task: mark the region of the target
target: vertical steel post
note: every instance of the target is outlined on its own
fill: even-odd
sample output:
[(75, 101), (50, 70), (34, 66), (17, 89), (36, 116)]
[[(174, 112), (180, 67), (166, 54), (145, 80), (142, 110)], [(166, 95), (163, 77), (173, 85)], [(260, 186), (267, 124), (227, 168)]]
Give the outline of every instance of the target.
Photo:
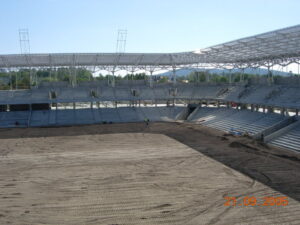
[(153, 75), (153, 70), (150, 70), (150, 86), (152, 89), (153, 85), (153, 80), (152, 73)]
[(13, 86), (12, 82), (12, 78), (11, 71), (9, 68), (8, 73), (9, 71), (10, 83), (10, 90), (14, 89), (13, 88), (12, 84)]
[(268, 68), (268, 83), (270, 86), (273, 82), (273, 75), (270, 69), (270, 66), (266, 67)]
[(240, 75), (240, 83), (243, 83), (244, 81), (244, 72), (245, 68), (242, 68), (242, 73)]
[(176, 77), (176, 68), (177, 67), (173, 66), (173, 72), (172, 70), (173, 74), (173, 84), (175, 87), (177, 82)]
[(229, 84), (232, 84), (232, 73), (231, 75), (232, 69), (229, 69)]
[(18, 88), (18, 74), (16, 72), (16, 77), (15, 84), (16, 88), (15, 86), (16, 91)]
[(115, 69), (113, 69), (112, 74), (112, 87), (115, 87)]

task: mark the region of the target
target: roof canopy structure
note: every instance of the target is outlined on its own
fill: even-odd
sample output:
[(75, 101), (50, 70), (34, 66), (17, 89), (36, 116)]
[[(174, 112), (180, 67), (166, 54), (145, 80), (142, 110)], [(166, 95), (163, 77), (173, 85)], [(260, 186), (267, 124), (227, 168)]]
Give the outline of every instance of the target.
[(197, 53), (200, 55), (203, 55), (207, 62), (212, 63), (247, 63), (274, 60), (281, 60), (295, 58), (300, 58), (300, 25), (290, 27), (262, 34), (240, 39), (222, 44), (199, 50)]
[(270, 32), (241, 39), (199, 50), (193, 52), (171, 53), (70, 53), (48, 54), (22, 54), (0, 55), (0, 68), (21, 68), (44, 67), (60, 67), (64, 66), (69, 67), (86, 66), (103, 67), (107, 66), (118, 67), (136, 67), (140, 68), (147, 67), (185, 67), (203, 64), (211, 64), (217, 66), (222, 66), (229, 65), (233, 67), (241, 67), (262, 66), (278, 64), (287, 64), (293, 62), (299, 62), (300, 56), (300, 25), (290, 27)]

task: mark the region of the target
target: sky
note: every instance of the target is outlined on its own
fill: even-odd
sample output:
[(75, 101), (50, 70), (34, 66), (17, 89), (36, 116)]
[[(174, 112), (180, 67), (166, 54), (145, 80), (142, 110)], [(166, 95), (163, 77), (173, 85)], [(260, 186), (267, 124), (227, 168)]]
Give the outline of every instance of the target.
[(118, 29), (127, 29), (126, 52), (179, 52), (196, 50), (236, 39), (299, 24), (300, 20), (300, 0), (294, 0), (180, 0), (54, 0), (0, 0), (0, 54), (7, 54), (20, 53), (19, 29), (24, 28), (29, 29), (30, 48), (32, 53), (88, 52), (115, 52), (116, 48)]

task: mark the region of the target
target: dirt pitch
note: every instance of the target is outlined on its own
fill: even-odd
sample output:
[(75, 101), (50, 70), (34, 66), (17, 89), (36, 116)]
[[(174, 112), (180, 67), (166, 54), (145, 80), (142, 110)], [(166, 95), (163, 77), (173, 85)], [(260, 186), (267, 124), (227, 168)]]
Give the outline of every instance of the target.
[[(2, 129), (0, 135), (0, 224), (27, 225), (53, 224), (62, 225), (78, 225), (102, 224), (108, 225), (155, 224), (186, 225), (219, 224), (229, 225), (238, 224), (300, 224), (300, 164), (299, 155), (292, 152), (265, 146), (248, 138), (225, 136), (221, 133), (198, 125), (170, 123), (151, 123), (148, 129), (141, 123), (131, 124), (115, 124), (54, 128)], [(253, 196), (260, 199), (266, 196), (287, 196), (289, 201), (288, 206), (239, 206), (245, 196)], [(238, 197), (238, 206), (224, 206), (226, 196)]]

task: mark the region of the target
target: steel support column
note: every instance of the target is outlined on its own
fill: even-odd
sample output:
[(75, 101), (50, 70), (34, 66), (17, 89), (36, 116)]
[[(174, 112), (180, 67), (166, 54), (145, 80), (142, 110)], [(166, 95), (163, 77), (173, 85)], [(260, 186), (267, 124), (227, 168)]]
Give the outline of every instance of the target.
[(173, 66), (173, 71), (172, 69), (173, 75), (173, 85), (176, 86), (177, 81), (176, 78), (177, 80), (176, 75), (176, 68), (177, 67)]
[(151, 89), (153, 86), (153, 76), (152, 76), (153, 74), (153, 70), (150, 70), (150, 76), (149, 81)]

